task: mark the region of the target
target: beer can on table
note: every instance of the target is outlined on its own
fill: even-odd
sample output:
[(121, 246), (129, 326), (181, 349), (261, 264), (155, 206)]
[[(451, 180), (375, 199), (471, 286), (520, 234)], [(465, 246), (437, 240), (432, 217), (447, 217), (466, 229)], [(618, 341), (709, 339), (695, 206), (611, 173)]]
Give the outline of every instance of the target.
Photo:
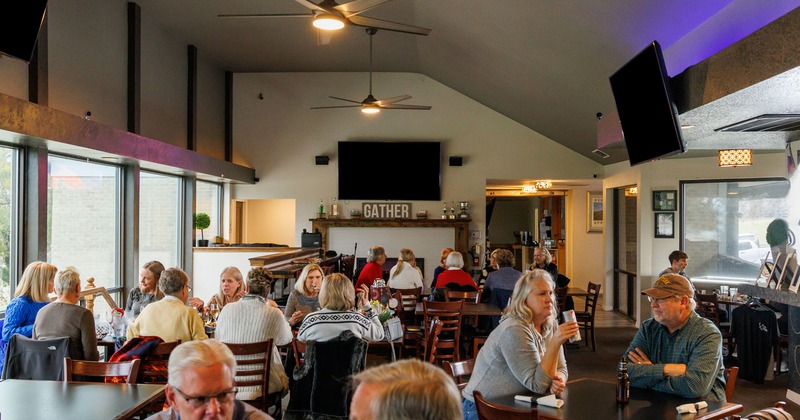
[[(577, 319), (574, 310), (568, 310), (563, 312), (563, 315), (565, 322), (570, 322), (577, 321)], [(579, 329), (576, 334), (572, 337), (569, 340), (570, 344), (581, 340), (580, 331)]]

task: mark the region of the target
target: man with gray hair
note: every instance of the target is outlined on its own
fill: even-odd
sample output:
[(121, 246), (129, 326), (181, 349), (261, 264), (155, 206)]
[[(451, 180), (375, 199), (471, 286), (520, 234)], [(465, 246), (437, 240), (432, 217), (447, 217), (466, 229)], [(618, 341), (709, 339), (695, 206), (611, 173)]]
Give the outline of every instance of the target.
[(171, 353), (168, 368), (168, 383), (165, 391), (169, 409), (150, 416), (147, 420), (182, 420), (205, 419), (232, 420), (253, 420), (272, 419), (272, 417), (247, 404), (235, 399), (236, 389), (235, 383), (236, 361), (230, 349), (224, 344), (214, 339), (200, 341), (192, 341), (178, 345)]
[(431, 420), (463, 420), (461, 405), (461, 394), (452, 378), (442, 369), (432, 364), (413, 359), (405, 359), (393, 363), (380, 365), (361, 372), (352, 378), (356, 389), (351, 402), (350, 419), (357, 420), (401, 420), (408, 419)]
[(641, 292), (649, 299), (653, 317), (643, 322), (624, 356), (629, 360), (628, 371), (632, 387), (648, 388), (689, 398), (701, 398), (725, 401), (725, 380), (723, 375), (722, 338), (720, 331), (711, 320), (699, 316), (694, 310), (696, 306), (693, 287), (685, 277), (675, 274), (666, 274), (658, 278), (653, 287)]
[(37, 339), (48, 339), (66, 336), (70, 337), (69, 350), (69, 356), (74, 359), (79, 360), (97, 361), (99, 357), (95, 328), (94, 318), (89, 310), (78, 305), (81, 290), (79, 273), (72, 267), (68, 267), (56, 274), (54, 281), (54, 289), (57, 295), (57, 299), (43, 308), (37, 313), (33, 327), (32, 338)]
[(166, 342), (173, 342), (177, 340), (184, 342), (195, 340), (204, 340), (208, 338), (205, 332), (204, 324), (197, 311), (186, 304), (189, 297), (189, 279), (187, 274), (179, 268), (169, 268), (162, 272), (159, 280), (158, 287), (165, 296), (159, 301), (147, 305), (136, 319), (129, 324), (126, 335), (128, 340), (138, 336), (157, 336)]

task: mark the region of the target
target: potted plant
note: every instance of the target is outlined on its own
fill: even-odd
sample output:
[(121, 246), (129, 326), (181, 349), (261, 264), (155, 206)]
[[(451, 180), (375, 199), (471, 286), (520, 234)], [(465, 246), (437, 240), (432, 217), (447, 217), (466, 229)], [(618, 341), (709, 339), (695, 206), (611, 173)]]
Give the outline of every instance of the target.
[(211, 222), (209, 215), (205, 213), (196, 213), (194, 219), (195, 229), (196, 229), (201, 231), (201, 239), (197, 241), (197, 246), (202, 247), (208, 247), (208, 240), (205, 240), (203, 231), (210, 226)]

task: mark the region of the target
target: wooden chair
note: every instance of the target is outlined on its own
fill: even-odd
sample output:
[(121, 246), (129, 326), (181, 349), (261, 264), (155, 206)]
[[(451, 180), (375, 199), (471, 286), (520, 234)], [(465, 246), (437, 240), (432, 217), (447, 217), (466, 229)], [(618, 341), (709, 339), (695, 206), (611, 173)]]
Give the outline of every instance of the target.
[(488, 337), (475, 337), (473, 340), (473, 344), (472, 357), (477, 358), (478, 353), (485, 343)]
[(566, 309), (567, 301), (567, 297), (568, 287), (556, 287), (555, 292), (558, 310), (558, 317), (559, 321), (563, 322), (563, 313)]
[(472, 373), (474, 368), (475, 359), (469, 359), (451, 363), (447, 361), (442, 362), (444, 370), (452, 375), (457, 385), (459, 390), (464, 389), (469, 381), (469, 377)]
[(588, 346), (589, 335), (591, 335), (591, 339), (592, 351), (596, 351), (595, 324), (595, 313), (601, 287), (601, 285), (589, 282), (587, 289), (588, 293), (585, 300), (586, 303), (584, 312), (576, 312), (576, 316), (579, 327), (584, 330), (583, 339)]
[(718, 295), (714, 294), (704, 294), (696, 293), (695, 298), (697, 302), (696, 310), (700, 316), (712, 320), (721, 333), (723, 340), (723, 344), (728, 350), (728, 354), (732, 354), (733, 348), (733, 340), (732, 333), (730, 329), (730, 323), (725, 323), (721, 322)]
[(126, 383), (132, 384), (136, 383), (136, 379), (138, 375), (140, 360), (136, 359), (125, 362), (97, 362), (77, 360), (73, 360), (68, 357), (64, 357), (64, 382), (72, 382), (74, 376), (95, 377), (126, 377)]
[(439, 338), (444, 324), (435, 316), (431, 323), (430, 330), (426, 337), (426, 343), (424, 349), (424, 360), (430, 363), (435, 364), (437, 352), (437, 347), (439, 342)]
[(174, 342), (161, 342), (156, 348), (144, 361), (140, 363), (138, 375), (138, 383), (167, 383), (168, 379), (168, 365), (170, 353), (181, 343), (181, 339)]
[[(481, 336), (487, 336), (489, 332), (483, 331), (479, 331), (479, 318), (477, 315), (468, 317), (462, 319), (461, 346), (464, 350), (465, 357), (474, 357), (472, 350), (474, 338)], [(462, 300), (466, 303), (480, 303), (482, 291), (469, 291), (445, 290), (445, 301), (449, 302)]]
[[(791, 415), (785, 410), (786, 403), (782, 401), (778, 401), (772, 408), (763, 409), (747, 415), (744, 419), (792, 419)], [(731, 418), (735, 420), (742, 419), (744, 418), (739, 415), (733, 415)]]
[(482, 395), (479, 391), (474, 391), (473, 394), (477, 410), (478, 418), (480, 420), (494, 420), (498, 419), (509, 420), (535, 420), (539, 418), (537, 409), (521, 410), (508, 407), (491, 403), (484, 399)]
[(299, 369), (303, 361), (306, 350), (306, 345), (304, 341), (300, 341), (295, 336), (292, 340), (292, 349), (294, 353), (295, 365)]
[(407, 352), (412, 351), (420, 357), (424, 347), (422, 342), (417, 338), (423, 335), (423, 327), (417, 320), (415, 312), (417, 302), (421, 299), (422, 287), (408, 289), (394, 289), (394, 296), (398, 301), (398, 309), (397, 313), (401, 318), (404, 329), (403, 350), (404, 354), (410, 354)]
[(724, 376), (726, 380), (726, 389), (725, 387), (726, 400), (730, 402), (732, 399), (739, 368), (734, 366), (735, 367), (725, 368), (724, 371)]
[(339, 272), (350, 278), (354, 275), (353, 274), (355, 263), (355, 254), (341, 254), (339, 261)]
[[(423, 301), (423, 309), (426, 335), (425, 342), (429, 333), (432, 320), (436, 317), (442, 322), (443, 326), (437, 347), (435, 358), (438, 363), (444, 360), (451, 360), (456, 361), (460, 360), (459, 348), (462, 316), (464, 301), (446, 302), (433, 302)], [(450, 349), (450, 353), (444, 353), (439, 350)]]
[(280, 391), (271, 394), (268, 392), (273, 346), (273, 340), (269, 339), (261, 342), (235, 344), (231, 343), (224, 343), (237, 358), (236, 384), (239, 389), (243, 387), (260, 387), (261, 396), (254, 400), (249, 400), (246, 402), (267, 413), (270, 407), (274, 407), (274, 411), (270, 415), (277, 419), (282, 418), (282, 392)]

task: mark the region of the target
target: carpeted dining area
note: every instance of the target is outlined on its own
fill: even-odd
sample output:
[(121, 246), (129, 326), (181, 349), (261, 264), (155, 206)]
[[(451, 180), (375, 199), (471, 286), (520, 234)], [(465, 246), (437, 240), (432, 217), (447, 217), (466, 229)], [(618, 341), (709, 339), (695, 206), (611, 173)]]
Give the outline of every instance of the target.
[[(619, 315), (622, 319), (612, 323), (618, 326), (597, 328), (597, 351), (593, 352), (583, 342), (578, 346), (568, 346), (566, 355), (570, 379), (589, 378), (610, 381), (615, 381), (616, 367), (620, 357), (626, 350), (637, 330), (634, 325)], [(789, 379), (788, 373), (784, 373), (763, 384), (755, 384), (749, 381), (738, 379), (736, 385), (733, 400), (745, 407), (744, 414), (764, 408), (773, 406), (776, 401), (787, 401), (786, 409), (796, 418), (800, 418), (800, 406), (788, 401), (786, 395)], [(603, 311), (598, 308), (597, 317), (614, 318), (618, 315)], [(608, 398), (614, 398), (614, 395), (609, 395)]]

